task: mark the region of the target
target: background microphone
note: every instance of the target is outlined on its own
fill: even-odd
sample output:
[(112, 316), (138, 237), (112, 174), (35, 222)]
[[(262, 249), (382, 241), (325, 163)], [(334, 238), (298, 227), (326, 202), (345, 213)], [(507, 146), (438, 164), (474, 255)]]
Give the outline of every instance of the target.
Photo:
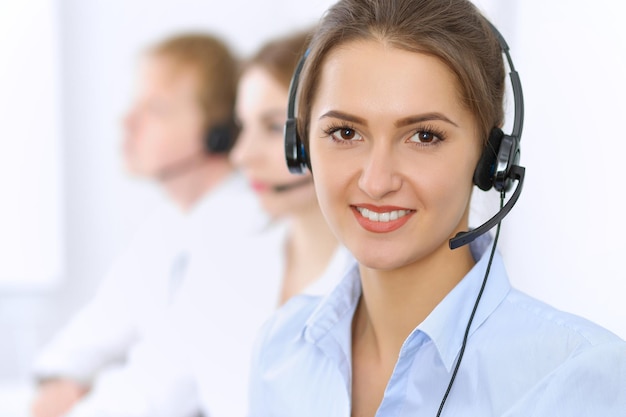
[(278, 193), (285, 192), (298, 188), (305, 186), (313, 182), (312, 177), (307, 177), (307, 178), (289, 183), (279, 185), (271, 187), (273, 191)]
[(449, 245), (450, 249), (455, 249), (471, 242), (488, 231), (500, 222), (511, 210), (517, 201), (521, 193), (522, 189), (525, 172), (525, 168), (517, 165), (511, 166), (510, 178), (513, 180), (517, 180), (517, 184), (516, 188), (508, 202), (491, 218), (489, 220), (478, 227), (470, 231), (460, 232), (453, 238), (449, 240)]

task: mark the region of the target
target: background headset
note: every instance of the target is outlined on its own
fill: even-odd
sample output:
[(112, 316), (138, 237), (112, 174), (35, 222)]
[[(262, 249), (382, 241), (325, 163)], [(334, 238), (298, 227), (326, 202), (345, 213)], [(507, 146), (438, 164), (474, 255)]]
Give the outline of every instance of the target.
[(234, 145), (239, 132), (233, 118), (229, 118), (226, 122), (219, 123), (209, 129), (204, 138), (204, 149), (207, 153), (218, 154), (223, 154), (229, 152)]
[[(517, 201), (522, 190), (525, 168), (518, 165), (520, 157), (520, 146), (524, 115), (524, 108), (522, 88), (519, 76), (515, 68), (509, 52), (509, 48), (504, 38), (491, 22), (487, 21), (508, 63), (514, 99), (514, 122), (511, 134), (506, 134), (498, 127), (492, 128), (482, 154), (476, 167), (473, 177), (474, 184), (483, 191), (487, 191), (493, 188), (502, 194), (510, 190), (514, 181), (517, 181), (517, 186), (510, 199), (495, 215), (482, 225), (470, 231), (460, 232), (449, 241), (450, 248), (454, 249), (469, 243), (495, 226), (508, 214)], [(298, 131), (295, 113), (296, 99), (300, 75), (309, 52), (308, 48), (301, 58), (295, 70), (290, 84), (287, 111), (287, 118), (284, 131), (286, 161), (289, 171), (295, 174), (303, 174), (306, 169), (311, 169), (310, 160)]]
[(157, 178), (162, 181), (168, 181), (184, 175), (200, 166), (205, 155), (216, 154), (227, 154), (233, 147), (239, 132), (238, 127), (231, 116), (227, 121), (219, 123), (210, 128), (202, 138), (202, 147), (200, 151), (172, 163), (162, 168), (157, 174)]

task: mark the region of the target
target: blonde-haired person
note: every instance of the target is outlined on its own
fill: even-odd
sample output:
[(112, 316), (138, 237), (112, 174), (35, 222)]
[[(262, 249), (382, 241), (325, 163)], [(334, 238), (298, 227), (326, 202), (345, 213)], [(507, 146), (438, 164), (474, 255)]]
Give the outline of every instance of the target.
[[(132, 241), (102, 280), (96, 294), (42, 350), (32, 368), (39, 385), (32, 407), (34, 417), (56, 417), (89, 409), (100, 410), (98, 415), (107, 415), (106, 407), (125, 404), (125, 398), (108, 398), (98, 394), (100, 386), (119, 369), (146, 334), (158, 328), (177, 301), (178, 294), (186, 284), (187, 271), (197, 255), (191, 248), (219, 239), (235, 239), (246, 233), (256, 215), (262, 216), (254, 199), (228, 159), (228, 154), (236, 138), (232, 115), (236, 90), (238, 62), (223, 39), (205, 33), (186, 33), (170, 37), (148, 48), (143, 57), (136, 96), (124, 123), (125, 132), (123, 154), (127, 170), (135, 176), (156, 183), (165, 193), (169, 204), (159, 208), (139, 227)], [(205, 274), (211, 275), (209, 264)]]
[[(469, 209), (474, 183), (485, 190), (493, 186), (505, 196), (507, 179), (522, 181), (524, 170), (516, 165), (515, 152), (504, 152), (496, 165), (494, 149), (514, 150), (512, 136), (503, 137), (505, 78), (503, 44), (489, 22), (469, 0), (340, 0), (326, 12), (312, 39), (299, 80), (296, 117), (302, 148), (292, 135), (287, 137), (296, 162), (311, 168), (319, 203), (331, 229), (359, 262), (326, 297), (293, 300), (280, 309), (260, 333), (252, 367), (250, 415), (315, 417), (416, 416), (626, 416), (626, 343), (607, 330), (580, 317), (557, 310), (510, 287), (502, 257), (495, 248), (499, 226), (494, 235), (460, 235), (476, 238), (469, 243), (453, 239), (469, 228)], [(522, 133), (517, 119), (513, 134)]]

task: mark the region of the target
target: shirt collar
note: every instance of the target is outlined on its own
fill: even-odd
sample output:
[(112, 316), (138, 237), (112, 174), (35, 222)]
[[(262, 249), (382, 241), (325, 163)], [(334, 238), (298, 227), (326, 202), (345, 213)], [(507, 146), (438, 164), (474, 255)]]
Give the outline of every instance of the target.
[(303, 335), (306, 340), (311, 343), (315, 343), (324, 336), (340, 321), (348, 315), (352, 316), (361, 295), (361, 287), (360, 276), (358, 268), (358, 263), (355, 262), (347, 271), (345, 276), (334, 289), (324, 297), (317, 307), (309, 317), (305, 324)]
[[(460, 350), (468, 322), (481, 287), (488, 266), (493, 240), (488, 236), (483, 236), (471, 244), (472, 254), (477, 262), (469, 272), (435, 308), (428, 316), (413, 332), (409, 339), (417, 332), (423, 332), (433, 341), (446, 368), (450, 371)], [(511, 288), (502, 258), (497, 251), (494, 255), (486, 285), (472, 323), (469, 335), (470, 336), (479, 328), (505, 298)]]
[(330, 292), (336, 285), (339, 281), (356, 262), (349, 251), (342, 245), (338, 245), (331, 259), (322, 275), (309, 285), (302, 291), (303, 294), (315, 296), (322, 296)]
[[(461, 348), (465, 330), (488, 265), (493, 240), (487, 235), (483, 235), (470, 244), (471, 251), (477, 263), (457, 286), (442, 300), (422, 323), (407, 337), (407, 342), (418, 339), (414, 336), (421, 331), (433, 341), (446, 368), (450, 371)], [(351, 320), (362, 292), (358, 264), (354, 264), (334, 290), (324, 297), (305, 323), (302, 335), (307, 342), (315, 343), (326, 335), (339, 323), (346, 320), (346, 314)], [(488, 279), (470, 330), (470, 336), (489, 316), (504, 299), (511, 288), (501, 255), (496, 251), (492, 262)], [(349, 343), (351, 338), (349, 332), (342, 344)]]

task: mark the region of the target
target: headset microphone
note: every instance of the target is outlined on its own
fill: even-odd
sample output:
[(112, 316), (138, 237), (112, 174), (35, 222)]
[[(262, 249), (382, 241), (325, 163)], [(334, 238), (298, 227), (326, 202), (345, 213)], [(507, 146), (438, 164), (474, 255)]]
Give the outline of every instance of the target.
[(515, 191), (507, 203), (491, 218), (480, 226), (470, 231), (460, 232), (453, 238), (449, 240), (449, 245), (450, 249), (456, 249), (471, 242), (478, 237), (491, 229), (499, 223), (511, 210), (517, 201), (522, 190), (523, 183), (525, 172), (525, 168), (517, 165), (511, 166), (511, 174), (512, 178), (518, 181)]
[(308, 184), (312, 183), (312, 179), (313, 178), (309, 177), (301, 180), (285, 184), (278, 185), (271, 188), (273, 191), (279, 193), (288, 191), (308, 185)]
[(514, 101), (514, 121), (511, 135), (504, 134), (500, 128), (492, 128), (485, 148), (474, 173), (474, 184), (484, 191), (493, 188), (501, 193), (503, 199), (505, 192), (510, 190), (514, 181), (517, 181), (517, 186), (508, 202), (491, 218), (486, 222), (473, 230), (459, 233), (449, 241), (449, 248), (455, 249), (469, 243), (495, 226), (507, 215), (516, 203), (522, 191), (525, 168), (518, 165), (520, 156), (520, 145), (524, 115), (524, 106), (521, 82), (510, 55), (508, 45), (504, 38), (491, 22), (488, 22), (501, 47), (502, 52), (505, 56), (510, 70), (510, 76)]

